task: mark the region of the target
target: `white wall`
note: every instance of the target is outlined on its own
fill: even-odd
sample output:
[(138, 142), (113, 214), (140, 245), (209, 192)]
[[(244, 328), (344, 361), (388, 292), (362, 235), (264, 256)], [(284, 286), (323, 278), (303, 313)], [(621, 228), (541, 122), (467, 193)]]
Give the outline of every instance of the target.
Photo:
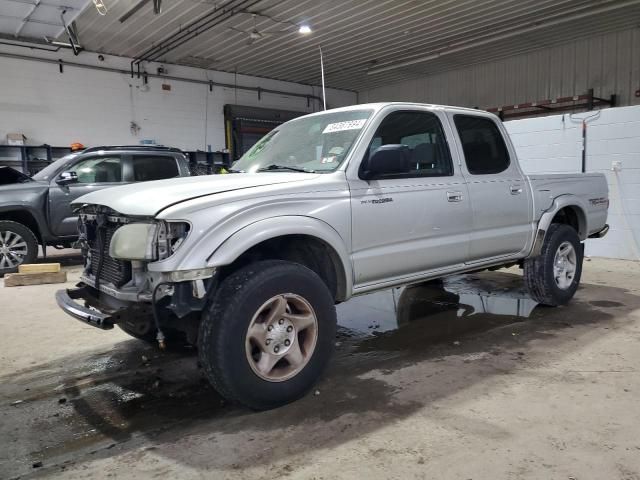
[(635, 96), (635, 91), (640, 89), (640, 27), (592, 37), (484, 63), (424, 75), (418, 78), (399, 83), (366, 90), (359, 92), (361, 102), (390, 101), (410, 101), (473, 107), (488, 108), (582, 94), (592, 87), (596, 96), (608, 97), (612, 94), (618, 94), (618, 106), (640, 105), (640, 97)]
[[(606, 175), (609, 188), (610, 205), (608, 222), (612, 228), (604, 239), (588, 240), (586, 251), (587, 255), (640, 260), (640, 106), (602, 109), (587, 125), (587, 145), (586, 168), (587, 172), (600, 172)], [(590, 112), (571, 115), (561, 115), (504, 122), (518, 153), (519, 159), (526, 173), (569, 172), (581, 172), (582, 141), (581, 118), (594, 114)], [(621, 162), (619, 171), (612, 170), (613, 162)]]
[[(142, 139), (153, 139), (159, 143), (189, 150), (210, 148), (217, 150), (225, 147), (223, 116), (223, 105), (232, 104), (310, 112), (319, 108), (317, 101), (308, 106), (305, 98), (263, 92), (259, 101), (257, 93), (240, 89), (215, 87), (211, 93), (207, 85), (149, 77), (148, 91), (141, 80), (124, 74), (64, 66), (64, 73), (59, 73), (58, 65), (10, 58), (0, 57), (0, 143), (5, 143), (7, 133), (23, 133), (31, 144), (68, 145), (73, 142), (80, 142), (88, 146), (107, 144), (137, 144)], [(128, 70), (131, 59), (107, 56), (101, 63), (95, 54), (85, 53), (75, 57), (62, 50), (54, 54), (47, 52), (36, 52), (29, 55)], [(320, 89), (305, 85), (247, 76), (239, 75), (236, 84), (319, 96)], [(201, 80), (209, 80), (235, 85), (234, 74), (167, 65), (168, 75)], [(327, 89), (327, 102), (330, 107), (348, 105), (356, 102), (356, 93)], [(29, 51), (5, 46), (1, 51), (26, 55)], [(139, 135), (132, 135), (130, 128), (131, 121), (135, 121), (141, 128)], [(149, 72), (155, 72), (159, 63), (147, 66)], [(162, 83), (171, 85), (171, 91), (162, 91)]]

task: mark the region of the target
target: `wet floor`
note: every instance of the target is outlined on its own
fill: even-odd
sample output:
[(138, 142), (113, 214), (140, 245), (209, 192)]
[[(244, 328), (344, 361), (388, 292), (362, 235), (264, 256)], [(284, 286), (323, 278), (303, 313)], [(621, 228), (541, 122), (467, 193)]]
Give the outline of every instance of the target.
[[(199, 373), (195, 351), (191, 348), (178, 346), (165, 353), (135, 340), (116, 343), (112, 349), (69, 357), (52, 359), (50, 363), (5, 376), (2, 380), (0, 415), (0, 436), (6, 446), (0, 454), (0, 477), (8, 478), (36, 471), (44, 466), (53, 465), (60, 469), (86, 456), (107, 455), (109, 450), (123, 444), (186, 428), (202, 419), (220, 419), (224, 421), (251, 413), (237, 407), (227, 406)], [(325, 391), (345, 376), (384, 365), (385, 359), (418, 351), (422, 354), (441, 345), (458, 345), (474, 334), (525, 321), (527, 317), (544, 314), (523, 290), (521, 276), (495, 272), (484, 274), (452, 277), (440, 282), (431, 282), (357, 297), (337, 307), (339, 327), (336, 343), (337, 353), (326, 379), (318, 388)], [(356, 390), (358, 382), (354, 376), (347, 379)], [(18, 414), (22, 421), (11, 420)], [(295, 404), (286, 408), (295, 409)]]
[(521, 277), (513, 275), (485, 277), (481, 276), (468, 275), (449, 277), (441, 281), (433, 281), (407, 287), (396, 288), (357, 297), (337, 307), (339, 325), (352, 332), (356, 336), (381, 333), (401, 329), (417, 322), (421, 324), (436, 337), (440, 337), (443, 331), (439, 324), (448, 323), (446, 330), (449, 334), (462, 334), (466, 331), (471, 331), (483, 325), (487, 317), (478, 318), (479, 313), (497, 317), (496, 321), (507, 321), (506, 317), (528, 318), (538, 303), (529, 297), (523, 287)]

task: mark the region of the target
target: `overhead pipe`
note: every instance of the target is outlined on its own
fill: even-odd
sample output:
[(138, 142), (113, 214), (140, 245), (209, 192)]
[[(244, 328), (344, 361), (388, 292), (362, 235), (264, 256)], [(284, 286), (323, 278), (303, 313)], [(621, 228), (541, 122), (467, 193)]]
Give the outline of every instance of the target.
[(152, 61), (161, 55), (169, 52), (226, 20), (234, 15), (239, 11), (243, 9), (250, 8), (261, 0), (241, 0), (233, 6), (226, 5), (220, 8), (216, 8), (211, 12), (200, 18), (194, 21), (183, 30), (181, 30), (171, 35), (132, 60), (131, 65), (131, 73), (133, 78), (134, 63), (140, 64), (143, 61)]
[(531, 26), (516, 26), (513, 31), (470, 43), (464, 44), (411, 59), (395, 63), (379, 66), (366, 71), (368, 75), (373, 75), (413, 65), (422, 63), (455, 53), (473, 48), (535, 31), (552, 26), (557, 25), (602, 13), (638, 4), (640, 0), (627, 0), (629, 1), (611, 4), (585, 12), (571, 15), (558, 19), (539, 23)]
[(319, 45), (320, 61), (321, 73), (322, 93), (323, 105), (323, 109), (326, 110), (326, 100), (325, 85), (324, 64), (323, 59), (323, 55), (321, 47)]
[[(222, 10), (221, 14), (217, 17), (209, 20), (202, 25), (195, 27), (190, 31), (188, 26), (185, 30), (177, 33), (183, 34), (181, 38), (169, 39), (169, 45), (162, 46), (159, 52), (154, 53), (141, 60), (153, 61), (161, 55), (165, 54), (177, 48), (201, 34), (222, 23), (240, 12), (244, 11), (260, 2), (262, 0), (243, 0), (240, 4), (234, 7), (225, 6)], [(168, 41), (164, 39), (163, 43)]]
[[(324, 101), (322, 98), (313, 94), (308, 94), (298, 93), (260, 87), (243, 86), (212, 81), (210, 80), (201, 80), (182, 77), (164, 75), (145, 72), (145, 76), (156, 78), (205, 85), (211, 87), (215, 86), (224, 88), (245, 90), (255, 92), (259, 94), (266, 93), (301, 98), (317, 100), (320, 104)], [(0, 57), (47, 63), (63, 66), (75, 67), (127, 75), (129, 74), (128, 70), (90, 65), (74, 62), (69, 62), (56, 59), (51, 59), (10, 53), (0, 52)]]

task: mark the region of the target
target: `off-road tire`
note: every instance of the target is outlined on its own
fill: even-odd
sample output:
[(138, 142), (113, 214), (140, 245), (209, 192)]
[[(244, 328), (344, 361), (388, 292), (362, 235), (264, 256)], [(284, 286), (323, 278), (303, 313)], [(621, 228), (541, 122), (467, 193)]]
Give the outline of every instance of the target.
[[(574, 295), (579, 285), (581, 276), (583, 257), (583, 247), (575, 229), (568, 225), (554, 223), (549, 227), (539, 256), (526, 259), (524, 265), (524, 280), (528, 291), (532, 298), (543, 305), (556, 306), (568, 303)], [(554, 278), (554, 261), (557, 250), (565, 242), (569, 242), (575, 250), (577, 259), (576, 270), (571, 285), (565, 289), (559, 288)]]
[[(34, 233), (26, 226), (20, 223), (12, 221), (2, 220), (4, 221), (0, 221), (0, 234), (4, 237), (5, 232), (11, 232), (21, 237), (27, 245), (27, 252), (21, 264), (33, 263), (37, 259), (38, 253), (38, 241)], [(4, 276), (5, 274), (17, 272), (18, 270), (18, 265), (8, 268), (4, 268), (0, 267), (0, 277)]]
[[(336, 315), (334, 300), (326, 286), (315, 272), (299, 264), (276, 260), (267, 260), (253, 263), (231, 274), (223, 280), (203, 314), (198, 336), (198, 352), (201, 365), (207, 378), (218, 392), (229, 401), (242, 404), (254, 410), (271, 409), (296, 400), (305, 395), (320, 377), (330, 358), (335, 343)], [(313, 309), (317, 320), (317, 338), (315, 347), (304, 367), (292, 377), (281, 381), (268, 381), (258, 376), (251, 367), (245, 351), (245, 338), (253, 317), (266, 302), (273, 297), (281, 294), (292, 294), (304, 298)]]

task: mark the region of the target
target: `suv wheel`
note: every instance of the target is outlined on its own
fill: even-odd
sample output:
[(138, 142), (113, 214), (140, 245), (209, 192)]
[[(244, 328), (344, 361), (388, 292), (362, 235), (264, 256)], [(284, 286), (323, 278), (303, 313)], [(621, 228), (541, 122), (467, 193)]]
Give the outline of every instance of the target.
[(583, 256), (583, 247), (576, 231), (570, 226), (563, 224), (552, 224), (547, 232), (541, 253), (538, 257), (527, 259), (524, 265), (524, 277), (527, 288), (533, 299), (544, 305), (555, 306), (567, 303), (574, 295), (579, 285), (581, 275)]
[(27, 263), (31, 263), (36, 260), (38, 252), (38, 242), (33, 232), (25, 226), (19, 223), (12, 221), (0, 221), (0, 276), (17, 271), (20, 264)]
[(273, 408), (300, 398), (310, 389), (320, 376), (330, 357), (335, 340), (336, 316), (334, 301), (323, 281), (311, 270), (299, 264), (281, 261), (263, 261), (252, 264), (233, 273), (223, 281), (203, 317), (198, 338), (199, 357), (205, 373), (218, 392), (228, 399), (258, 410)]

